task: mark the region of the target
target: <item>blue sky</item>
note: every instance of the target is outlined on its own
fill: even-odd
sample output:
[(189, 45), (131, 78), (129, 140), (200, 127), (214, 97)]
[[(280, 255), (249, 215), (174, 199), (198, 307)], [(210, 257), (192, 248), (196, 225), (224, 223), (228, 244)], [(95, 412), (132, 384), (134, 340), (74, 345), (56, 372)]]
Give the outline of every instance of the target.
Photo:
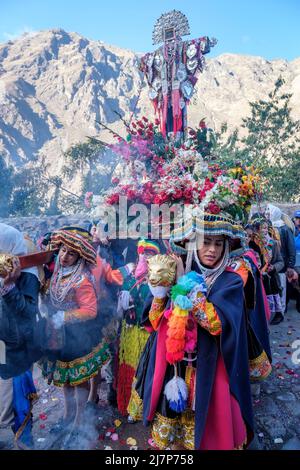
[(300, 56), (300, 0), (157, 0), (0, 0), (0, 43), (14, 38), (26, 31), (35, 31), (56, 28), (62, 28), (69, 32), (74, 31), (90, 39), (101, 40), (108, 43), (140, 52), (145, 52), (153, 50), (151, 38), (154, 22), (161, 14), (175, 8), (188, 15), (192, 38), (205, 35), (216, 37), (219, 42), (210, 55), (212, 57), (226, 52), (250, 55), (259, 55), (268, 59), (281, 58), (291, 60)]

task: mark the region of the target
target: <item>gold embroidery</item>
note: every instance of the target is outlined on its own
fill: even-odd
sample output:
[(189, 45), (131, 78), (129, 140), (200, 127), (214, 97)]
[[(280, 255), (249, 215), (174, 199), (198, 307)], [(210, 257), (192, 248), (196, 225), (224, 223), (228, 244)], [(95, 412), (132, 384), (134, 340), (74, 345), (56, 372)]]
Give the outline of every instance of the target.
[(160, 320), (163, 314), (166, 301), (166, 299), (154, 298), (152, 302), (151, 308), (149, 314), (149, 319), (154, 330), (157, 330), (159, 323)]
[(155, 416), (152, 427), (152, 437), (157, 447), (162, 450), (173, 444), (177, 444), (189, 450), (194, 450), (194, 429), (195, 425), (194, 418), (194, 412), (191, 410), (187, 410), (177, 417), (172, 419), (165, 417), (158, 413)]
[(268, 377), (272, 370), (272, 367), (265, 351), (263, 351), (259, 356), (253, 359), (249, 360), (249, 369), (250, 377), (251, 381), (258, 381), (263, 380)]
[(143, 409), (143, 402), (134, 387), (135, 385), (133, 382), (133, 388), (132, 388), (130, 400), (127, 409), (128, 413), (135, 421), (139, 421), (142, 419)]
[(208, 302), (203, 296), (199, 301), (194, 308), (192, 312), (196, 320), (201, 326), (209, 331), (213, 335), (217, 335), (221, 334), (222, 329), (221, 322), (214, 307), (212, 303)]
[(176, 430), (177, 418), (172, 419), (165, 417), (158, 413), (156, 413), (152, 426), (152, 437), (157, 447), (162, 450), (169, 446), (169, 444), (173, 442), (176, 438)]
[(75, 366), (79, 364), (83, 364), (84, 363), (90, 359), (102, 349), (106, 346), (103, 340), (99, 345), (94, 348), (93, 349), (90, 353), (82, 357), (69, 362), (63, 362), (58, 360), (56, 364), (58, 365), (56, 366), (63, 369), (66, 368), (70, 368)]

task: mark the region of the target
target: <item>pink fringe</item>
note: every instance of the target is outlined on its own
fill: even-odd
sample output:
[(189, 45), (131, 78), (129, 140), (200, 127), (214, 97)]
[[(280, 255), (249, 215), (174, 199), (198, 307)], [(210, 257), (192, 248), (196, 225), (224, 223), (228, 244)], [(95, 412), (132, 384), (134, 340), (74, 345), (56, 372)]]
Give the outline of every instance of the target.
[(175, 135), (177, 132), (182, 130), (182, 113), (180, 107), (180, 90), (178, 89), (172, 91), (172, 99), (173, 119), (173, 131)]
[(167, 319), (171, 316), (172, 312), (172, 311), (171, 307), (170, 309), (166, 310), (164, 313), (165, 318), (167, 318)]
[(187, 325), (185, 337), (185, 350), (187, 353), (191, 353), (195, 350), (197, 342), (197, 327), (196, 323), (192, 317), (190, 317)]
[(167, 118), (168, 100), (168, 96), (166, 93), (163, 98), (163, 106), (162, 115), (161, 130), (164, 137), (166, 137), (166, 128)]

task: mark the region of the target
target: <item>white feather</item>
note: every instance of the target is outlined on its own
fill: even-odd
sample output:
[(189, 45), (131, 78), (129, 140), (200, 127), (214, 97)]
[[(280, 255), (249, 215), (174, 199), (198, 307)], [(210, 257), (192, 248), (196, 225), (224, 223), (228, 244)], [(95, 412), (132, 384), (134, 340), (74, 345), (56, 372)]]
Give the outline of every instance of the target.
[(187, 386), (185, 382), (182, 378), (174, 376), (166, 385), (164, 390), (164, 394), (165, 394), (168, 401), (177, 402), (179, 401), (179, 389), (183, 400), (187, 400), (188, 396), (188, 390)]

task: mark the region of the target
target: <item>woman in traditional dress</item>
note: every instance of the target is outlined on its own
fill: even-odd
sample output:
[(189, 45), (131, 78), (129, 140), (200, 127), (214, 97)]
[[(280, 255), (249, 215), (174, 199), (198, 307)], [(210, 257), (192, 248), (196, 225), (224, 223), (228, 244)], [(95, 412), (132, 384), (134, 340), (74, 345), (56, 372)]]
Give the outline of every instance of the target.
[(49, 288), (51, 313), (49, 310), (51, 335), (49, 339), (52, 351), (49, 355), (54, 365), (51, 371), (54, 385), (64, 388), (65, 411), (61, 426), (71, 428), (68, 443), (73, 445), (75, 438), (79, 435), (83, 420), (84, 409), (89, 395), (89, 380), (98, 374), (99, 369), (110, 359), (108, 346), (104, 341), (100, 341), (100, 331), (98, 326), (97, 303), (95, 280), (91, 272), (92, 268), (96, 265), (96, 253), (91, 244), (88, 232), (74, 228), (55, 232), (51, 235), (51, 246), (59, 248), (59, 250)]
[(270, 309), (271, 315), (270, 321), (273, 322), (275, 318), (283, 318), (283, 315), (281, 299), (281, 285), (279, 275), (280, 271), (284, 268), (284, 261), (281, 254), (279, 242), (270, 235), (272, 228), (271, 223), (261, 214), (258, 213), (253, 215), (250, 222), (252, 224), (254, 231), (248, 246), (258, 253), (260, 259), (262, 278)]
[[(173, 234), (172, 241), (173, 249), (185, 257), (185, 270), (181, 258), (177, 257), (177, 284), (171, 289), (171, 300), (166, 287), (151, 288), (154, 297), (149, 313), (149, 321), (154, 331), (147, 343), (137, 370), (135, 386), (132, 393), (129, 409), (135, 419), (142, 417), (145, 426), (151, 423), (154, 444), (161, 449), (177, 446), (189, 449), (200, 449), (229, 450), (247, 447), (253, 438), (254, 432), (249, 369), (249, 356), (247, 334), (248, 323), (245, 304), (244, 287), (248, 281), (249, 265), (243, 258), (230, 258), (231, 240), (244, 238), (245, 234), (242, 228), (227, 215), (203, 213), (194, 217), (188, 231)], [(270, 364), (267, 357), (263, 366), (265, 375), (270, 372)]]

